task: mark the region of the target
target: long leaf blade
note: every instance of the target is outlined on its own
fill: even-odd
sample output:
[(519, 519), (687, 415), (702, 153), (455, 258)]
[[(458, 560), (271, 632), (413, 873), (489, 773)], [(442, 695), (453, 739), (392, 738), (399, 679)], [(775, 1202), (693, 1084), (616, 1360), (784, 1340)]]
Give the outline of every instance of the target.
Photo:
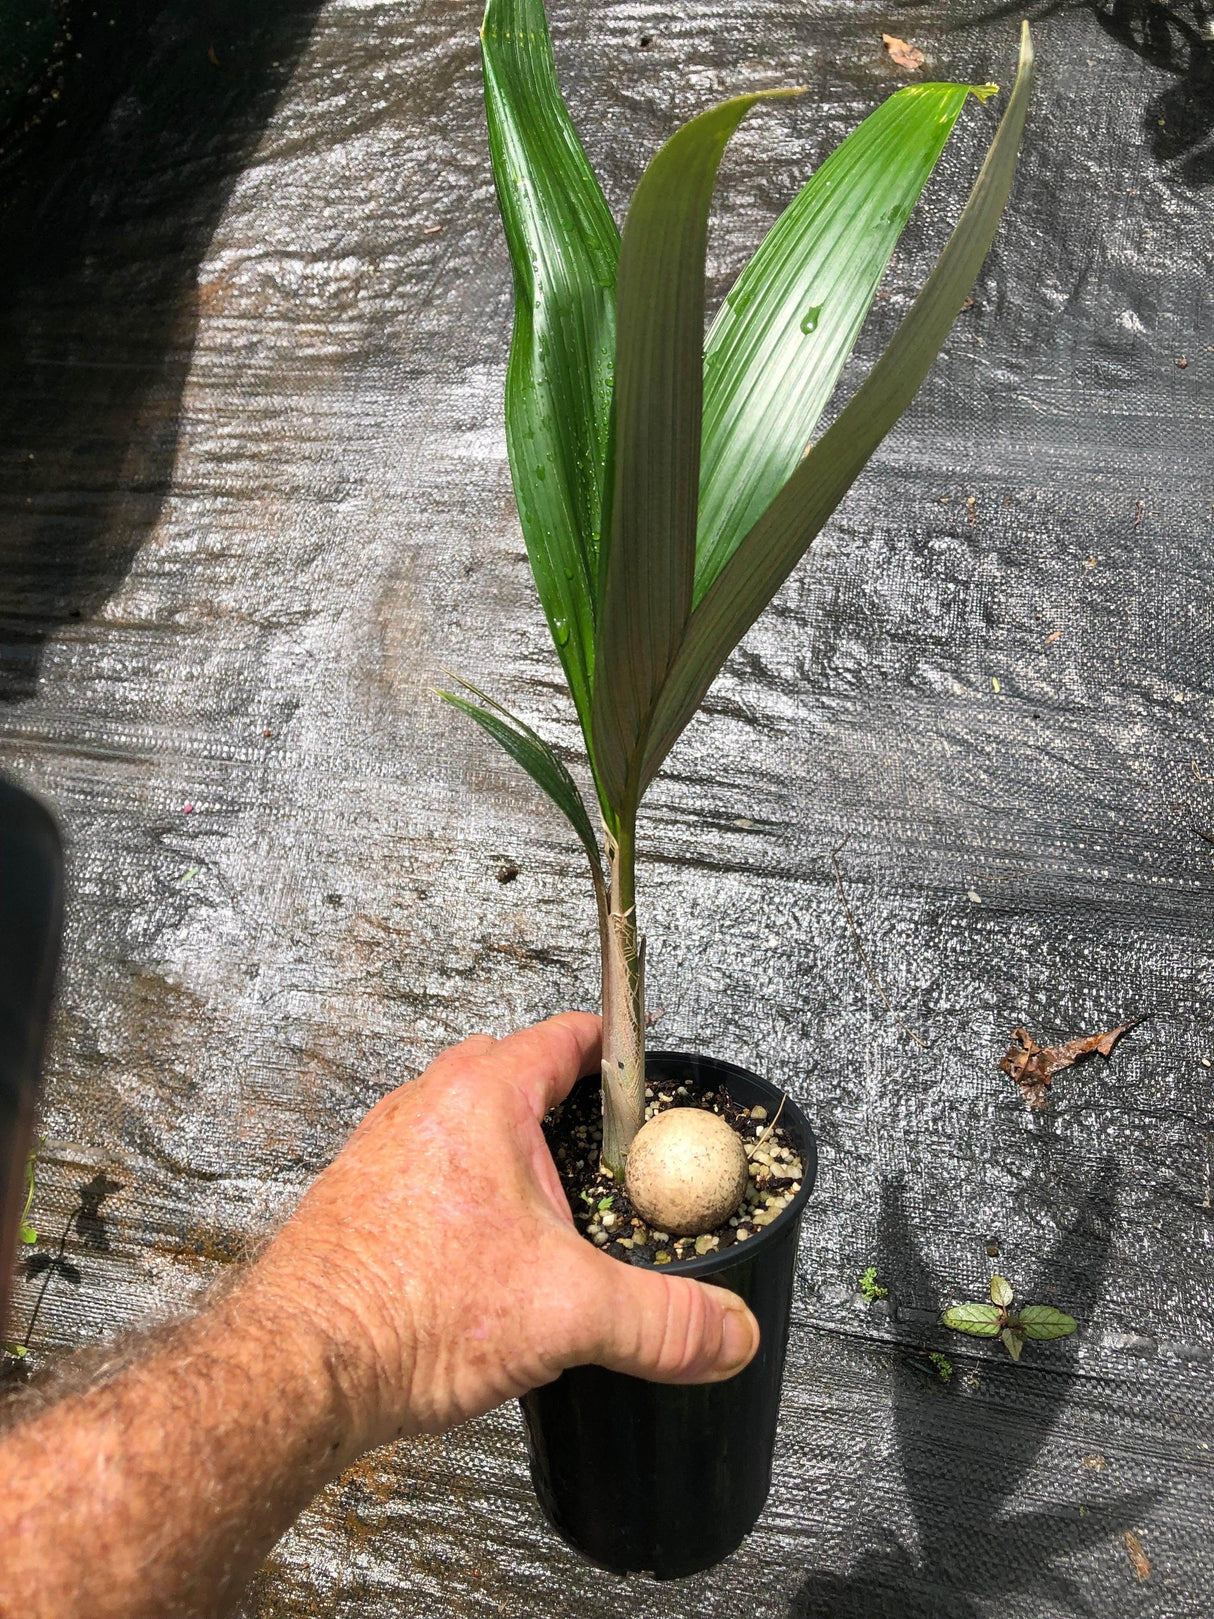
[(739, 97), (710, 109), (679, 129), (649, 162), (630, 204), (622, 239), (617, 292), (614, 478), (609, 546), (603, 559), (592, 731), (596, 769), (608, 800), (619, 811), (633, 792), (653, 705), (677, 653), (692, 605), (702, 420), (704, 269), (709, 207), (718, 165), (728, 139), (751, 107), (766, 95), (791, 92), (766, 92)]
[(515, 281), (515, 319), (506, 386), (507, 445), (520, 518), (536, 584), (582, 725), (589, 736), (600, 535), (610, 428), (618, 232), (560, 95), (542, 0), (488, 0), (481, 35), (490, 155)]
[(586, 850), (597, 890), (602, 884), (602, 867), (599, 846), (579, 790), (568, 769), (541, 737), (497, 702), (471, 683), (455, 677), (461, 686), (480, 700), (476, 703), (450, 691), (438, 691), (439, 697), (474, 720), (524, 769), (566, 816)]
[(991, 245), (1011, 187), (1031, 89), (1033, 52), (1027, 24), (1023, 25), (1019, 68), (1011, 97), (977, 181), (944, 251), (880, 360), (830, 428), (806, 456), (720, 572), (691, 617), (683, 643), (654, 713), (642, 774), (642, 791), (699, 705), (727, 657), (779, 589), (911, 400), (935, 359)]
[(824, 162), (777, 221), (733, 286), (711, 327), (704, 351), (704, 416), (695, 589), (697, 602), (800, 461), (857, 337), (893, 251), (971, 91), (983, 98), (995, 88), (933, 83), (903, 88), (878, 107)]

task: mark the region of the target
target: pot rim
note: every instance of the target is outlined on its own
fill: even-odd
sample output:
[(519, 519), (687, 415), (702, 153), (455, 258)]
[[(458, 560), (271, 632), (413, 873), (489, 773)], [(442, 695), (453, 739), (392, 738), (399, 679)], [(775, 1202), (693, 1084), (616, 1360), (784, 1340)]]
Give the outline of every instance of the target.
[[(664, 1274), (674, 1274), (701, 1279), (708, 1278), (748, 1261), (785, 1233), (790, 1225), (798, 1222), (814, 1189), (817, 1172), (817, 1147), (814, 1132), (800, 1107), (791, 1094), (748, 1069), (721, 1059), (690, 1052), (662, 1050), (646, 1052), (646, 1063), (665, 1060), (692, 1063), (712, 1068), (728, 1089), (731, 1079), (741, 1079), (767, 1093), (773, 1106), (785, 1101), (780, 1123), (788, 1125), (801, 1150), (804, 1169), (801, 1190), (770, 1225), (762, 1228), (742, 1244), (736, 1243), (725, 1249), (688, 1259), (672, 1259), (668, 1265), (638, 1267)], [(612, 1256), (619, 1263), (630, 1263)]]

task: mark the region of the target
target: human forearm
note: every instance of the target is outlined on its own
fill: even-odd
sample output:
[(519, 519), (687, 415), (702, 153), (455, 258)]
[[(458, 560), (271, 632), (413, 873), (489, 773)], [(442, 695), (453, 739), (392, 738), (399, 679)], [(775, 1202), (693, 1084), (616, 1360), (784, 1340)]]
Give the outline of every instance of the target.
[(541, 1128), (544, 1113), (600, 1061), (598, 1020), (573, 1013), (500, 1041), (479, 1035), (440, 1057), (423, 1077), (382, 1099), (237, 1286), (173, 1332), (147, 1342), (130, 1364), (0, 1436), (0, 1619), (210, 1619), (230, 1609), (247, 1577), (309, 1498), (364, 1450), (410, 1433), (443, 1430), (587, 1361), (665, 1381), (709, 1381), (735, 1374), (756, 1350), (758, 1328), (740, 1298), (721, 1289), (620, 1264), (578, 1236)]
[(155, 1619), (225, 1614), (265, 1554), (309, 1499), (357, 1454), (356, 1426), (350, 1418), (347, 1370), (334, 1364), (333, 1341), (315, 1329), (305, 1302), (292, 1297), (288, 1281), (255, 1269), (233, 1290), (153, 1343), (98, 1384), (63, 1398), (35, 1420), (19, 1421), (0, 1438), (0, 1548), (0, 1615), (36, 1619)]

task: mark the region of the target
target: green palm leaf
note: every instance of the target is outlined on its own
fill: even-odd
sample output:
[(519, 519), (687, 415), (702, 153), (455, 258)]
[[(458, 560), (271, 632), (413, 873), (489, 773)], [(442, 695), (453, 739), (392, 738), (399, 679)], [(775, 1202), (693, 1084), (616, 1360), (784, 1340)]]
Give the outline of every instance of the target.
[(584, 731), (589, 736), (599, 549), (605, 470), (609, 452), (618, 232), (560, 95), (542, 0), (488, 0), (481, 35), (491, 160), (515, 281), (515, 319), (506, 387), (507, 444), (520, 519), (536, 584)]
[(704, 270), (709, 205), (718, 165), (727, 141), (750, 108), (766, 96), (799, 93), (778, 91), (745, 95), (708, 110), (678, 130), (651, 160), (634, 193), (623, 232), (617, 293), (614, 476), (610, 540), (602, 565), (602, 596), (594, 677), (592, 743), (597, 773), (608, 802), (618, 811), (635, 798), (640, 760), (654, 703), (680, 646), (692, 605), (702, 425)]
[(539, 735), (480, 689), (456, 676), (460, 685), (480, 701), (475, 703), (455, 693), (439, 690), (438, 696), (476, 721), (525, 770), (567, 817), (586, 850), (597, 892), (602, 892), (602, 870), (599, 846), (580, 792), (570, 772)]
[(985, 99), (995, 88), (932, 83), (905, 87), (882, 104), (827, 158), (769, 232), (722, 305), (705, 343), (704, 420), (695, 592), (697, 602), (801, 460), (875, 296), (882, 273), (970, 93)]
[(827, 432), (803, 460), (718, 573), (695, 610), (653, 715), (641, 777), (642, 791), (699, 705), (727, 657), (779, 588), (911, 400), (938, 353), (991, 245), (1011, 186), (1031, 88), (1033, 47), (1025, 24), (1018, 73), (1009, 104), (970, 197), (943, 253), (880, 361)]

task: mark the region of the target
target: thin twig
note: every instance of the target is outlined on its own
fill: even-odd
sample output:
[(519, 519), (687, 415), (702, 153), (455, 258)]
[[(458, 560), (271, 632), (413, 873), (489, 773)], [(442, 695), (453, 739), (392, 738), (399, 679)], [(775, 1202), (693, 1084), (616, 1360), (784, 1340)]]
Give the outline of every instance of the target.
[(830, 859), (842, 908), (850, 929), (859, 958), (872, 985), (898, 1028), (913, 1042), (923, 1050), (930, 1050), (930, 1043), (913, 1030), (897, 1012), (878, 978), (860, 937), (859, 931), (846, 896), (838, 856), (850, 838), (850, 832), (831, 852)]
[(989, 886), (995, 886), (1001, 884), (1018, 881), (1028, 876), (1042, 874), (1043, 868), (1026, 868), (1022, 870), (997, 877), (983, 876), (974, 879), (975, 883), (982, 882)]
[(746, 1152), (747, 1159), (751, 1159), (768, 1138), (774, 1130), (787, 1100), (787, 1093), (783, 1094), (775, 1115), (765, 1131), (755, 1141)]

